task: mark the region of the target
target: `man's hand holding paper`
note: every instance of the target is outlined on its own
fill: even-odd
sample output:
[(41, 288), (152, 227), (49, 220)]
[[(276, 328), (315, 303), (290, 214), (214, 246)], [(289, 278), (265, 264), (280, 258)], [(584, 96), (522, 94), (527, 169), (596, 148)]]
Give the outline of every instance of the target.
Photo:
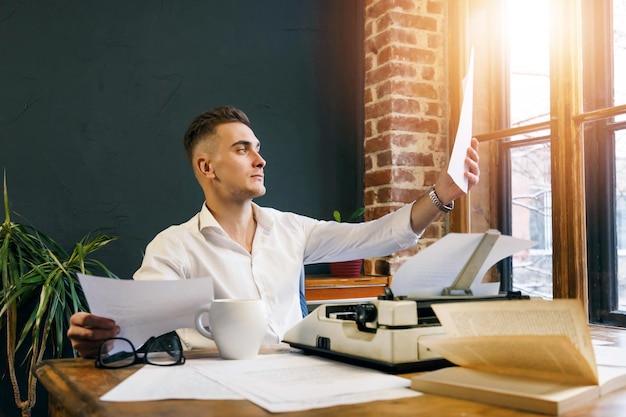
[(92, 313), (99, 316), (113, 319), (122, 328), (118, 337), (128, 338), (137, 347), (141, 346), (149, 337), (160, 335), (179, 328), (195, 328), (195, 314), (200, 308), (205, 307), (211, 303), (214, 297), (212, 278), (200, 278), (185, 280), (163, 281), (148, 281), (120, 280), (79, 274), (79, 279)]

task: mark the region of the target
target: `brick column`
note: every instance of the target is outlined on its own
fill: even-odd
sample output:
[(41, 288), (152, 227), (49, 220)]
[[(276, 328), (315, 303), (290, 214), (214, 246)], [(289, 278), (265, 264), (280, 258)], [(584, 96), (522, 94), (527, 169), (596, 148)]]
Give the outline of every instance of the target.
[[(364, 139), (365, 161), (364, 198), (366, 209), (365, 220), (378, 218), (420, 197), (435, 180), (440, 169), (445, 166), (447, 157), (448, 102), (446, 48), (446, 36), (447, 10), (445, 0), (365, 0), (365, 135)], [(447, 216), (442, 216), (426, 230), (417, 247), (385, 258), (367, 259), (363, 268), (366, 274), (393, 274), (406, 258), (417, 252), (421, 246), (427, 245), (442, 236), (447, 226)]]

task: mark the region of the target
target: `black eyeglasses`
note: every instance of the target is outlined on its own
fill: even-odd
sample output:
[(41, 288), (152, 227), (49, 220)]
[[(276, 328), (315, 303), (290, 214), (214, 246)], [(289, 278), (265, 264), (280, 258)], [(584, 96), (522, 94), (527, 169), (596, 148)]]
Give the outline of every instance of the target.
[(139, 363), (161, 366), (171, 366), (185, 363), (181, 341), (175, 331), (156, 337), (152, 337), (136, 350), (130, 340), (123, 338), (111, 338), (107, 339), (101, 344), (96, 363), (96, 368), (121, 368), (130, 366)]

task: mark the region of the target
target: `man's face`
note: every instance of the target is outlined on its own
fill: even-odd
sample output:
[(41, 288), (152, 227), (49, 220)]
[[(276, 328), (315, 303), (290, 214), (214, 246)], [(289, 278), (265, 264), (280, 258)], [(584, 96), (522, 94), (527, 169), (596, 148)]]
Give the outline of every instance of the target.
[(266, 163), (260, 154), (260, 142), (249, 127), (242, 123), (234, 122), (219, 125), (215, 131), (215, 145), (211, 154), (210, 162), (213, 173), (213, 184), (218, 192), (226, 198), (235, 199), (240, 202), (264, 195), (266, 191), (264, 184), (264, 174), (263, 170)]

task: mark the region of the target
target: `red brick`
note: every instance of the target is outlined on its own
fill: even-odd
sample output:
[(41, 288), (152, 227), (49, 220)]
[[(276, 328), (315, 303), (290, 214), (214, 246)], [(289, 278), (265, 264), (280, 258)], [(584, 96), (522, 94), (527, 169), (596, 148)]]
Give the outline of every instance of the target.
[(385, 167), (392, 166), (394, 161), (393, 160), (393, 156), (391, 151), (389, 150), (385, 150), (387, 151), (379, 152), (377, 155), (377, 166), (380, 167)]
[[(364, 206), (369, 207), (376, 203), (376, 195), (374, 191), (370, 189), (364, 191)], [(367, 221), (367, 216), (365, 218)]]
[(415, 30), (398, 27), (391, 27), (372, 36), (366, 39), (365, 46), (365, 51), (369, 52), (376, 53), (382, 48), (391, 44), (407, 44), (414, 45), (417, 41), (417, 34)]
[(377, 119), (392, 112), (392, 100), (389, 96), (387, 98), (379, 100), (373, 103), (367, 105), (364, 109), (364, 115), (366, 120)]
[(391, 187), (386, 186), (382, 186), (384, 187), (380, 187), (377, 191), (377, 199), (379, 203), (388, 203), (392, 201), (391, 195), (392, 191)]
[(393, 93), (392, 82), (389, 80), (386, 81), (381, 83), (380, 84), (373, 87), (375, 91), (376, 97), (378, 97), (378, 99), (382, 99)]
[(378, 51), (377, 58), (378, 65), (382, 65), (382, 64), (392, 60), (403, 61), (407, 61), (418, 64), (426, 64), (431, 65), (436, 62), (436, 56), (432, 50), (403, 45), (393, 44), (381, 47)]
[(371, 139), (365, 140), (364, 147), (365, 153), (369, 154), (383, 150), (389, 149), (391, 140), (388, 136), (378, 136)]
[(445, 3), (441, 1), (428, 1), (427, 8), (427, 12), (430, 14), (444, 15), (446, 10), (445, 5)]
[(428, 171), (424, 173), (424, 184), (429, 186), (433, 184), (435, 184), (437, 177), (439, 176), (440, 170), (435, 170), (437, 171)]
[(444, 44), (444, 36), (441, 34), (432, 34), (428, 35), (428, 40), (427, 44), (429, 48), (436, 49), (442, 47)]
[(392, 112), (396, 113), (408, 115), (418, 115), (421, 111), (421, 107), (419, 101), (412, 99), (405, 99), (397, 98), (392, 101)]
[(428, 102), (426, 106), (424, 106), (425, 108), (424, 114), (430, 116), (442, 116), (440, 104), (436, 102)]
[(372, 219), (376, 219), (382, 217), (387, 214), (393, 211), (391, 207), (387, 206), (377, 206), (376, 208), (375, 206), (371, 212)]
[(378, 31), (383, 31), (390, 27), (398, 26), (406, 28), (411, 28), (415, 30), (430, 31), (434, 32), (438, 30), (438, 23), (436, 18), (428, 16), (405, 13), (400, 11), (389, 11), (388, 13), (382, 14), (377, 22)]
[(365, 85), (374, 85), (394, 77), (415, 79), (419, 75), (416, 69), (407, 62), (397, 62), (389, 61), (381, 65), (365, 72)]
[(422, 68), (421, 75), (422, 79), (426, 81), (433, 81), (435, 78), (435, 69), (431, 66), (427, 66)]
[(437, 121), (432, 119), (425, 119), (417, 117), (412, 117), (393, 115), (390, 117), (384, 117), (376, 122), (376, 128), (378, 132), (382, 132), (391, 130), (395, 130), (415, 132), (420, 132), (439, 133), (439, 126)]
[(406, 148), (410, 147), (415, 145), (417, 141), (417, 135), (412, 133), (403, 133), (393, 132), (392, 137), (391, 143), (397, 147)]
[(412, 0), (378, 0), (367, 5), (365, 10), (366, 18), (370, 18), (375, 19), (390, 12), (390, 10), (395, 10), (399, 9), (404, 10), (413, 10), (414, 6)]
[(400, 166), (409, 166), (414, 167), (433, 166), (433, 161), (432, 154), (419, 153), (413, 152), (397, 152), (393, 159), (393, 165)]
[(392, 169), (393, 178), (393, 182), (394, 184), (398, 183), (402, 183), (406, 182), (410, 183), (415, 181), (415, 177), (412, 171), (405, 169), (396, 167)]
[(418, 32), (415, 31), (414, 28), (391, 28), (391, 34), (393, 42), (403, 44), (408, 44), (413, 45), (417, 43), (418, 37)]
[(421, 194), (421, 192), (417, 190), (403, 188), (393, 187), (391, 197), (394, 202), (399, 202), (407, 204), (412, 202), (418, 199)]
[(405, 166), (412, 167), (419, 166), (418, 161), (419, 158), (417, 153), (413, 152), (395, 152), (392, 162), (394, 166)]
[(391, 80), (391, 87), (396, 93), (413, 97), (434, 99), (438, 99), (439, 96), (435, 87), (432, 83), (425, 83), (413, 82), (401, 80)]
[(364, 183), (365, 187), (375, 186), (389, 184), (392, 177), (392, 173), (391, 169), (383, 169), (385, 170), (380, 170), (372, 172), (366, 172), (364, 178)]
[(387, 97), (386, 98), (365, 106), (365, 119), (368, 120), (377, 119), (392, 114), (413, 116), (420, 113), (420, 104), (417, 100)]

